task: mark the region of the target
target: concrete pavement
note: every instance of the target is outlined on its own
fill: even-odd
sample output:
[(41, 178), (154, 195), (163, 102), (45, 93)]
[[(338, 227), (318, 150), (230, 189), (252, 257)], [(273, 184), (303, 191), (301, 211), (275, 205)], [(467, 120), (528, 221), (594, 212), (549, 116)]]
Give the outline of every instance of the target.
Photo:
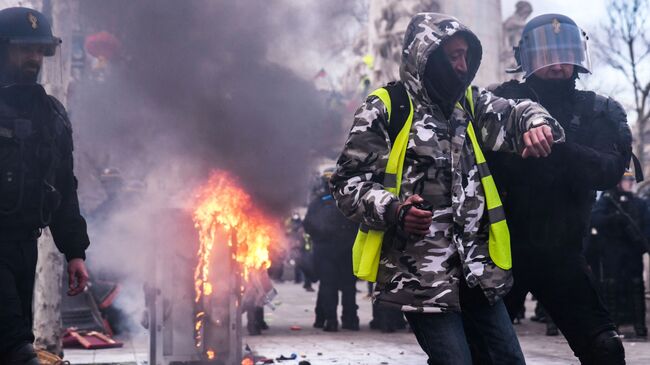
[[(281, 364), (296, 365), (302, 360), (307, 360), (312, 365), (336, 364), (341, 365), (409, 365), (426, 364), (426, 357), (417, 343), (413, 334), (406, 331), (386, 334), (370, 330), (367, 325), (371, 318), (371, 305), (369, 299), (365, 298), (365, 283), (358, 283), (359, 293), (357, 299), (360, 309), (361, 331), (357, 332), (343, 330), (336, 333), (327, 333), (312, 327), (316, 293), (307, 293), (298, 285), (288, 282), (276, 284), (279, 294), (274, 303), (278, 306), (274, 312), (265, 308), (265, 317), (270, 329), (261, 336), (245, 336), (243, 342), (260, 355), (274, 359), (282, 355), (288, 356), (295, 352), (298, 356), (297, 360), (282, 361)], [(525, 320), (516, 328), (528, 365), (556, 365), (579, 364), (573, 355), (562, 336), (548, 337), (544, 335), (545, 325)], [(66, 350), (66, 359), (73, 364), (147, 364), (147, 334), (142, 332), (132, 339), (126, 340), (124, 349), (100, 350)], [(627, 365), (650, 365), (650, 343), (625, 340)], [(527, 304), (527, 319), (532, 315), (534, 303)]]

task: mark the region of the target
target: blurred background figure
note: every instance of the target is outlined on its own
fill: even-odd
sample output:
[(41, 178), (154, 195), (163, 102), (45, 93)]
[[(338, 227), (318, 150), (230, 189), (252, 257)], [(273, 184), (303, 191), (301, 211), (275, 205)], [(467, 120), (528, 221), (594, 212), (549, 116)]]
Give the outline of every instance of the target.
[(290, 251), (289, 255), (293, 263), (294, 273), (294, 283), (299, 284), (304, 282), (303, 287), (307, 292), (313, 292), (312, 283), (316, 280), (314, 279), (313, 266), (311, 257), (312, 251), (311, 244), (303, 228), (303, 223), (299, 213), (295, 211), (290, 218), (285, 221), (286, 233), (289, 243)]
[(330, 332), (338, 331), (337, 309), (340, 290), (342, 306), (341, 328), (355, 331), (359, 330), (359, 319), (357, 315), (356, 292), (356, 278), (353, 273), (352, 266), (352, 248), (358, 228), (357, 224), (350, 221), (339, 211), (333, 198), (329, 191), (328, 182), (334, 168), (330, 167), (324, 170), (315, 189), (304, 220), (303, 225), (305, 232), (309, 234), (313, 243), (315, 269), (320, 282), (317, 299), (315, 327)]
[(242, 302), (242, 308), (246, 311), (247, 323), (247, 331), (250, 336), (262, 335), (262, 330), (267, 330), (270, 328), (264, 318), (264, 306), (268, 305), (274, 308), (271, 302), (276, 296), (277, 292), (273, 286), (267, 272), (263, 270), (255, 270), (250, 275), (250, 279), (246, 285)]
[[(546, 325), (546, 336), (559, 336), (559, 330), (551, 317), (547, 314), (542, 305), (539, 301), (537, 301), (534, 312), (536, 313), (530, 318), (532, 322), (533, 321), (547, 324)], [(522, 317), (523, 319), (523, 312)]]
[(636, 336), (647, 338), (646, 313), (644, 292), (642, 255), (648, 250), (648, 215), (646, 202), (633, 193), (635, 181), (633, 173), (626, 172), (617, 187), (602, 194), (593, 209), (591, 220), (591, 235), (585, 249), (585, 255), (600, 285), (603, 298), (617, 325), (633, 323)]

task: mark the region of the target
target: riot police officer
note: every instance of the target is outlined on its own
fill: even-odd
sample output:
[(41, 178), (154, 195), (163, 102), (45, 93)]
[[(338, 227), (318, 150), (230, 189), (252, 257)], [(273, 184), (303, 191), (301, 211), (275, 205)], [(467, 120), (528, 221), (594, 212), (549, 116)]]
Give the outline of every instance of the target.
[(359, 331), (359, 319), (357, 314), (356, 293), (356, 279), (352, 270), (352, 246), (354, 242), (357, 230), (357, 225), (348, 219), (337, 209), (336, 204), (329, 190), (328, 182), (334, 168), (324, 171), (308, 208), (303, 224), (306, 233), (310, 234), (313, 244), (316, 270), (320, 283), (317, 295), (316, 316), (314, 327), (321, 328), (327, 332), (334, 332), (338, 331), (337, 309), (340, 290), (342, 307), (341, 328), (355, 331)]
[(77, 193), (77, 184), (73, 171), (71, 126), (63, 105), (53, 97), (48, 95), (37, 81), (44, 57), (53, 56), (61, 40), (53, 36), (49, 22), (41, 13), (31, 9), (18, 7), (0, 10), (0, 363), (13, 365), (24, 364), (35, 365), (39, 363), (32, 345), (34, 338), (32, 331), (32, 301), (37, 255), (37, 239), (42, 228), (49, 227), (56, 245), (66, 257), (70, 281), (68, 295), (76, 295), (84, 290), (88, 277), (84, 262), (86, 249), (89, 244), (85, 220), (80, 214)]
[(622, 324), (631, 321), (637, 337), (646, 338), (648, 333), (646, 322), (645, 303), (645, 294), (643, 278), (643, 254), (648, 251), (647, 203), (633, 193), (634, 176), (627, 171), (616, 188), (603, 193), (595, 205), (591, 217), (591, 235), (585, 248), (585, 255), (600, 286), (603, 299), (616, 324)]
[(615, 187), (629, 163), (631, 154), (631, 139), (625, 112), (618, 102), (590, 91), (576, 90), (575, 83), (580, 73), (589, 73), (591, 68), (587, 45), (587, 35), (570, 18), (559, 14), (545, 14), (530, 20), (524, 28), (521, 40), (515, 52), (520, 71), (524, 72), (524, 82), (514, 80), (500, 85), (493, 90), (496, 95), (511, 99), (530, 99), (541, 104), (559, 121), (566, 133), (566, 143), (557, 145), (548, 158), (524, 160), (514, 155), (496, 154), (487, 157), (494, 177), (504, 197), (504, 205), (512, 240), (514, 287), (505, 299), (511, 318), (515, 315), (529, 291), (533, 293), (555, 322), (582, 364), (624, 364), (624, 350), (609, 313), (598, 296), (581, 251), (596, 190), (604, 190)]

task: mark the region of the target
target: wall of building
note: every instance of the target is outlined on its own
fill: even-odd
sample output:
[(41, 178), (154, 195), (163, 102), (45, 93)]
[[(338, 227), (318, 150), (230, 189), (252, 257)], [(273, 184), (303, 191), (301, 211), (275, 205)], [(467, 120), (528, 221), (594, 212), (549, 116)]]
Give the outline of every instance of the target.
[(398, 78), (399, 56), (401, 49), (401, 39), (410, 18), (414, 14), (421, 11), (437, 11), (455, 16), (462, 22), (467, 25), (477, 34), (483, 45), (483, 58), (482, 65), (475, 80), (475, 84), (483, 86), (505, 80), (506, 76), (500, 62), (500, 56), (503, 42), (502, 29), (501, 0), (372, 0), (370, 4), (368, 29), (369, 49), (375, 60), (374, 68), (371, 79), (375, 85), (381, 85)]
[(470, 28), (480, 38), (483, 48), (483, 57), (481, 67), (474, 82), (477, 85), (485, 87), (493, 83), (507, 79), (507, 76), (501, 66), (500, 60), (501, 50), (503, 42), (502, 29), (502, 21), (501, 0), (440, 0), (441, 11), (452, 15), (456, 17)]

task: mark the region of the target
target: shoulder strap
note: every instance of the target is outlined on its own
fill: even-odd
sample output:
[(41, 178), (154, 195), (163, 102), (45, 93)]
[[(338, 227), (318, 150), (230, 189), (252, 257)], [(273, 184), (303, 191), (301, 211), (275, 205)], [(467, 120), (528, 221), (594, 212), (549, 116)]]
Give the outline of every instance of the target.
[(404, 86), (401, 82), (392, 82), (384, 87), (388, 93), (392, 104), (391, 108), (392, 110), (389, 117), (388, 133), (390, 138), (391, 143), (394, 143), (399, 133), (403, 127), (410, 113), (410, 106), (408, 94)]
[(574, 102), (575, 107), (573, 116), (565, 130), (569, 133), (573, 134), (577, 133), (580, 128), (583, 119), (591, 120), (597, 113), (594, 106), (596, 93), (587, 91), (577, 90)]
[(605, 110), (606, 100), (595, 93), (591, 91), (577, 90), (576, 93), (576, 112), (582, 117), (593, 117)]
[(52, 96), (48, 95), (51, 108), (58, 117), (58, 118), (61, 123), (65, 128), (68, 133), (72, 133), (72, 127), (71, 123), (64, 106), (59, 100)]
[(412, 122), (413, 112), (412, 103), (404, 87), (401, 83), (392, 83), (375, 91), (371, 95), (377, 96), (384, 104), (387, 110), (389, 118), (388, 124), (391, 143), (391, 148), (385, 171), (383, 178), (383, 186), (389, 191), (398, 194), (401, 186), (402, 171)]

